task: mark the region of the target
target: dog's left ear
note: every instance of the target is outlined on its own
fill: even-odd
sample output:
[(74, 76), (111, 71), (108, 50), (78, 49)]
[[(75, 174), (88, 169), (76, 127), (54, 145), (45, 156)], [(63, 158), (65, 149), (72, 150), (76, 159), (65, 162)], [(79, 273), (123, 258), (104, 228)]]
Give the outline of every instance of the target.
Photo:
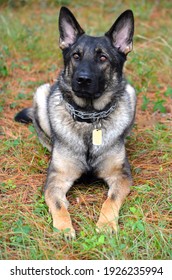
[(132, 50), (132, 46), (134, 31), (134, 18), (133, 13), (131, 10), (127, 10), (121, 14), (117, 19), (108, 32), (104, 34), (107, 36), (111, 39), (113, 46), (126, 55)]
[(69, 9), (65, 7), (62, 7), (60, 11), (59, 19), (59, 23), (60, 41), (60, 48), (63, 49), (64, 49), (75, 43), (79, 37), (80, 36), (84, 33), (84, 30), (82, 29), (72, 13), (71, 13)]

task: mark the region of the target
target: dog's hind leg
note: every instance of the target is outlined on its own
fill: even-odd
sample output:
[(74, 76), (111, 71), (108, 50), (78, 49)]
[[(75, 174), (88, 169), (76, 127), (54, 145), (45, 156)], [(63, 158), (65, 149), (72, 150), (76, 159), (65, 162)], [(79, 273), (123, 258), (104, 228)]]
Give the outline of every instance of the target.
[(49, 208), (50, 213), (52, 214), (53, 222), (53, 226), (61, 232), (63, 232), (66, 237), (73, 238), (75, 237), (75, 231), (72, 225), (71, 219), (69, 213), (67, 209), (69, 203), (68, 202), (66, 196), (67, 191), (71, 188), (75, 180), (79, 178), (81, 174), (80, 170), (78, 170), (77, 162), (69, 156), (69, 157), (62, 155), (62, 153), (57, 152), (55, 148), (53, 150), (52, 159), (49, 167), (46, 185), (45, 188), (45, 200)]
[(103, 230), (110, 230), (110, 232), (117, 232), (117, 228), (118, 222), (119, 211), (122, 205), (124, 200), (129, 193), (130, 191), (130, 187), (132, 184), (132, 180), (131, 176), (130, 169), (127, 159), (124, 159), (124, 163), (114, 162), (115, 156), (113, 158), (113, 155), (111, 159), (111, 157), (106, 161), (105, 162), (104, 169), (100, 176), (103, 177), (109, 186), (108, 198), (107, 198), (103, 204), (97, 224), (97, 229), (98, 231)]

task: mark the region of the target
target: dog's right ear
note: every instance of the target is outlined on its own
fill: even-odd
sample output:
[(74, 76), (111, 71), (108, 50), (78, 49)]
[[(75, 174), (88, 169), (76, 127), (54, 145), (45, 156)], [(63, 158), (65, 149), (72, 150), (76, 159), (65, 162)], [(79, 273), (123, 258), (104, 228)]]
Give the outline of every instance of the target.
[(77, 41), (78, 37), (85, 33), (83, 29), (82, 29), (72, 13), (71, 14), (70, 10), (65, 7), (62, 7), (60, 11), (59, 19), (59, 23), (60, 41), (60, 48), (63, 49), (67, 48), (71, 45), (75, 43)]
[(112, 42), (113, 46), (118, 49), (118, 50), (126, 55), (132, 50), (132, 46), (134, 31), (134, 18), (133, 13), (131, 10), (127, 10), (121, 14), (117, 19), (110, 29), (105, 35), (109, 37)]

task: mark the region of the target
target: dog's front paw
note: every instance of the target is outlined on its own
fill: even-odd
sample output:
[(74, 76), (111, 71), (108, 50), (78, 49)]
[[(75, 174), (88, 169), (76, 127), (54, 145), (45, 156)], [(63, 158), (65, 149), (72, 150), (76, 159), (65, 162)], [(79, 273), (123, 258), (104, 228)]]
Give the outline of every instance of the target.
[(96, 225), (96, 231), (99, 232), (106, 232), (112, 234), (118, 233), (117, 232), (117, 222), (115, 221), (108, 222), (102, 221), (99, 220)]
[(53, 221), (53, 227), (55, 232), (60, 235), (62, 234), (63, 235), (65, 239), (72, 240), (70, 239), (75, 239), (76, 235), (75, 231), (70, 220), (63, 218), (65, 219), (61, 219), (60, 215), (59, 218), (59, 219)]
[(74, 229), (73, 227), (69, 228), (60, 228), (60, 229), (56, 226), (53, 225), (53, 228), (54, 232), (58, 235), (60, 235), (65, 236), (63, 237), (67, 240), (71, 240), (76, 238), (76, 234)]
[(76, 238), (76, 233), (74, 229), (72, 228), (70, 229), (66, 229), (64, 232), (64, 238), (68, 240), (72, 240)]

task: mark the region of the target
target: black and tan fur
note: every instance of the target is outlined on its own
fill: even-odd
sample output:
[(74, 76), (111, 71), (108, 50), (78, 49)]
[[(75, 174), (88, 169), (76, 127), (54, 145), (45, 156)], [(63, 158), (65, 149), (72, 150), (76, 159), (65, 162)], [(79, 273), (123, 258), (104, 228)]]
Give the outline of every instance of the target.
[[(24, 122), (33, 121), (41, 143), (50, 150), (52, 154), (45, 187), (45, 199), (53, 218), (53, 226), (60, 230), (69, 229), (68, 235), (74, 237), (75, 233), (68, 210), (68, 203), (66, 194), (73, 184), (82, 174), (91, 172), (99, 178), (103, 179), (109, 187), (108, 197), (102, 207), (97, 224), (97, 229), (100, 230), (107, 228), (112, 232), (117, 231), (117, 222), (120, 208), (125, 198), (129, 194), (132, 181), (130, 169), (125, 150), (125, 138), (131, 129), (134, 120), (136, 100), (135, 92), (132, 86), (128, 84), (123, 75), (123, 66), (128, 53), (132, 50), (132, 42), (134, 30), (134, 21), (132, 11), (128, 10), (123, 13), (104, 36), (100, 37), (87, 36), (82, 29), (71, 12), (66, 8), (62, 7), (60, 13), (59, 19), (60, 45), (63, 53), (64, 63), (64, 68), (58, 78), (58, 81), (52, 86), (46, 84), (38, 88), (34, 96), (33, 107), (25, 109), (16, 115), (16, 121)], [(78, 116), (74, 116), (69, 109), (68, 104), (81, 113), (103, 112), (114, 106), (114, 110), (108, 115), (103, 118), (93, 119), (83, 119)], [(100, 126), (102, 131), (103, 139), (101, 145), (93, 145), (92, 140), (92, 132), (95, 125)]]

